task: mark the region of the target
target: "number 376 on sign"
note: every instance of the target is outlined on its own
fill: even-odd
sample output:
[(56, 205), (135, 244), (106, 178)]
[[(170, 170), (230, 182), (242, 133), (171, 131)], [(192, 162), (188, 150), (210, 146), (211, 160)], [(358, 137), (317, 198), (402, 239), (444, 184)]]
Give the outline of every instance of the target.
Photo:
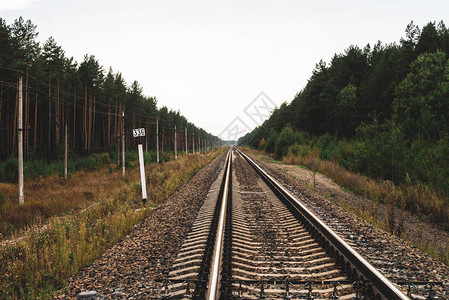
[(136, 137), (145, 136), (145, 128), (140, 128), (136, 129), (133, 129), (133, 136)]

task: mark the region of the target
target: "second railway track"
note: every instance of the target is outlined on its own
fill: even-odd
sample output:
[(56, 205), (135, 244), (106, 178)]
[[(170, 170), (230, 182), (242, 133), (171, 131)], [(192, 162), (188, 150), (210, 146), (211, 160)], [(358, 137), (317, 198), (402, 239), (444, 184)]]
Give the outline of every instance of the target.
[(225, 167), (209, 192), (189, 234), (184, 241), (176, 260), (167, 277), (163, 281), (159, 297), (170, 299), (231, 299), (235, 298), (254, 299), (409, 299), (308, 210), (293, 196), (260, 168), (254, 161), (238, 150), (228, 152)]

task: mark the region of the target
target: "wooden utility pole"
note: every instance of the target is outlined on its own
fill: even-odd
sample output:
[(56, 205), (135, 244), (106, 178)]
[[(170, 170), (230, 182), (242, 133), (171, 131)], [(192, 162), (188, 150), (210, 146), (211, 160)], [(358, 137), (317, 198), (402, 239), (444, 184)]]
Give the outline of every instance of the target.
[(159, 137), (158, 122), (158, 118), (156, 121), (156, 139), (157, 155), (157, 163), (159, 163)]
[(22, 77), (20, 74), (19, 81), (19, 97), (18, 118), (18, 122), (17, 126), (18, 130), (18, 163), (19, 197), (19, 204), (24, 204), (24, 194), (23, 187), (24, 183), (23, 172), (23, 129), (22, 114), (23, 108), (22, 81)]
[(176, 126), (175, 124), (174, 131), (174, 143), (175, 159), (177, 159), (177, 131)]
[(185, 148), (186, 156), (188, 154), (188, 150), (187, 137), (187, 128), (185, 128)]
[(122, 108), (122, 176), (125, 177), (125, 132), (124, 127), (125, 129), (124, 123), (125, 125), (124, 114), (124, 108)]
[(67, 175), (68, 171), (67, 169), (68, 151), (68, 129), (67, 122), (65, 122), (65, 134), (64, 132), (65, 138), (64, 156), (64, 179), (67, 180)]
[(195, 153), (195, 136), (193, 131), (192, 145), (193, 153), (194, 155)]

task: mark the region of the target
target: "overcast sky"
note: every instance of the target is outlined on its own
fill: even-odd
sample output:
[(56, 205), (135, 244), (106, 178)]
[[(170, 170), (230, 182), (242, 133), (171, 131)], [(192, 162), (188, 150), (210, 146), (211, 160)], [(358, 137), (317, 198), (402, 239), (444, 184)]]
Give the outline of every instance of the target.
[[(142, 84), (145, 96), (157, 96), (159, 108), (163, 105), (181, 112), (191, 122), (216, 135), (222, 134), (229, 124), (238, 120), (245, 124), (238, 130), (244, 133), (246, 127), (251, 129), (261, 122), (260, 116), (251, 118), (248, 107), (271, 107), (273, 103), (279, 106), (284, 101), (290, 102), (305, 85), (319, 59), (329, 62), (334, 53), (341, 53), (352, 44), (364, 47), (367, 43), (374, 44), (379, 40), (385, 43), (399, 42), (408, 23), (412, 20), (421, 27), (430, 21), (443, 21), (449, 26), (449, 0), (388, 0), (367, 1), (359, 0), (324, 1), (286, 0), (260, 1), (152, 0), (0, 0), (0, 15), (9, 25), (20, 16), (36, 24), (42, 44), (51, 35), (66, 52), (67, 57), (73, 56), (80, 64), (85, 54), (95, 55), (106, 71), (111, 68), (122, 73), (128, 84), (135, 80)], [(257, 98), (263, 91), (270, 102)]]

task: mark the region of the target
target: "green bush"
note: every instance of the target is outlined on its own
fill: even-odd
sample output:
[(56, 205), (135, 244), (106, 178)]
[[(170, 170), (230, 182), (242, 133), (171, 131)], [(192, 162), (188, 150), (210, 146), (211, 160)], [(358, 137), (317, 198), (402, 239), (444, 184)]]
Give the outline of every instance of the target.
[(49, 175), (48, 164), (45, 162), (41, 160), (33, 160), (35, 161), (30, 161), (24, 164), (24, 176), (27, 178), (33, 178), (41, 176), (47, 176)]
[(94, 154), (93, 156), (97, 163), (97, 164), (104, 165), (108, 165), (112, 163), (109, 153), (100, 153), (98, 154)]
[(267, 139), (265, 143), (265, 150), (270, 153), (274, 153), (277, 139), (278, 136), (274, 129), (271, 129)]
[(304, 131), (295, 131), (295, 141), (297, 144), (304, 145), (310, 145), (311, 143), (311, 138), (310, 134)]
[(287, 126), (282, 130), (277, 139), (275, 147), (275, 154), (277, 158), (281, 158), (287, 154), (288, 148), (290, 146), (294, 144), (295, 142), (295, 133), (291, 127)]
[(411, 157), (413, 158), (407, 166), (408, 174), (412, 182), (423, 182), (436, 189), (444, 191), (449, 195), (449, 181), (446, 179), (449, 178), (449, 152), (449, 138), (447, 135), (443, 135), (437, 142), (431, 142), (420, 139), (415, 140), (412, 144), (409, 151)]
[(74, 162), (74, 168), (76, 171), (81, 170), (92, 170), (100, 166), (101, 165), (94, 157), (90, 156), (88, 157), (84, 157), (79, 159)]
[(0, 164), (0, 180), (4, 182), (17, 183), (18, 181), (18, 160), (15, 156), (10, 156), (4, 163)]
[[(32, 160), (24, 162), (24, 178), (35, 178), (41, 176), (45, 177), (57, 174), (63, 175), (64, 169), (64, 162), (60, 160), (52, 162), (49, 164), (43, 160)], [(109, 153), (102, 153), (100, 154), (94, 154), (88, 157), (75, 157), (72, 159), (68, 160), (68, 171), (93, 170), (104, 165), (110, 165), (112, 162), (111, 157)], [(0, 164), (0, 182), (6, 182), (17, 183), (18, 179), (18, 159), (12, 156)], [(134, 153), (127, 157), (137, 157), (137, 154)]]
[(328, 160), (332, 160), (335, 156), (336, 148), (336, 144), (335, 146), (334, 142), (330, 142), (326, 147), (321, 148), (320, 155), (320, 159)]
[(295, 156), (304, 157), (308, 156), (312, 150), (309, 145), (308, 145), (295, 144), (288, 147), (287, 153)]
[(334, 159), (336, 150), (336, 139), (329, 134), (324, 134), (317, 139), (316, 144), (319, 147), (320, 151), (320, 159), (330, 160)]
[(400, 129), (395, 124), (390, 122), (380, 125), (376, 121), (371, 124), (366, 124), (357, 129), (357, 134), (359, 145), (356, 150), (355, 155), (357, 158), (354, 165), (356, 170), (363, 174), (374, 178), (391, 180), (396, 183), (400, 183), (404, 181), (406, 177), (406, 165), (409, 160), (409, 155), (405, 138)]
[(354, 169), (354, 165), (356, 157), (355, 154), (357, 147), (357, 143), (353, 141), (348, 141), (342, 140), (337, 143), (333, 159), (337, 161), (342, 166), (347, 169), (352, 171)]
[(125, 164), (126, 162), (127, 161), (137, 161), (138, 159), (138, 155), (137, 151), (129, 151), (125, 153)]
[(49, 164), (42, 160), (36, 160), (32, 161), (29, 161), (24, 163), (24, 177), (27, 178), (35, 178), (41, 176), (50, 176), (56, 174), (62, 174), (64, 169), (64, 163), (60, 161), (53, 162)]
[(144, 160), (145, 164), (149, 164), (157, 161), (157, 153), (154, 151), (150, 151), (148, 152), (144, 152)]

